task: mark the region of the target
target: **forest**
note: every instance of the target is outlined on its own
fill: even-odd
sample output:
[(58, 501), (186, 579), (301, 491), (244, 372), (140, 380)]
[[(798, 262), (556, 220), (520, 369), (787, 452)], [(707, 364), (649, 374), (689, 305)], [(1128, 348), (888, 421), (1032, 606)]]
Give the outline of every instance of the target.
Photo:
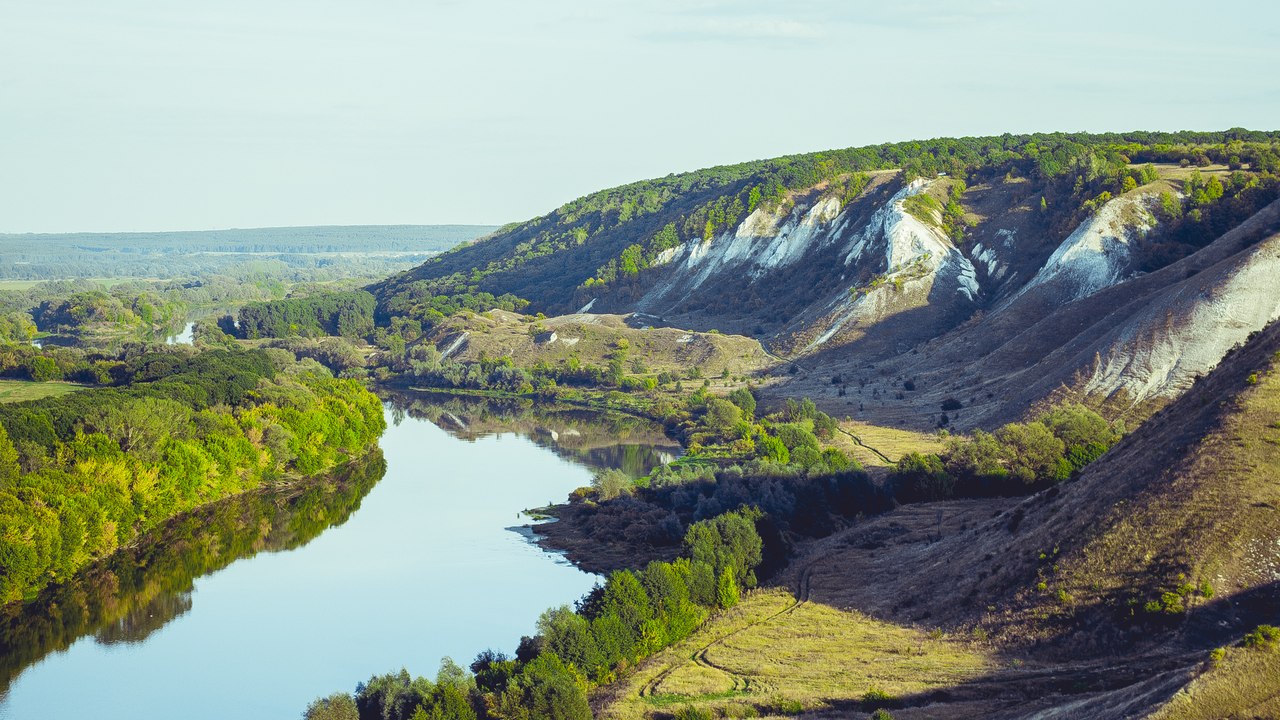
[(337, 379), (323, 366), (279, 350), (212, 350), (201, 353), (148, 352), (121, 360), (111, 375), (113, 386), (89, 389), (63, 396), (0, 406), (0, 568), (0, 601), (31, 600), (42, 587), (71, 579), (79, 569), (124, 547), (173, 516), (231, 495), (322, 473), (371, 450), (385, 426), (379, 399), (354, 381)]
[(373, 330), (375, 299), (370, 293), (364, 291), (323, 293), (308, 297), (290, 298), (268, 302), (250, 303), (240, 308), (236, 321), (231, 322), (229, 317), (223, 318), (220, 325), (224, 332), (246, 339), (277, 338), (296, 336), (336, 336), (356, 338), (370, 334)]
[(0, 280), (39, 280), (85, 278), (141, 278), (164, 279), (222, 274), (239, 274), (249, 266), (274, 267), (313, 281), (353, 276), (382, 277), (418, 263), (437, 253), (493, 231), (493, 226), (443, 225), (439, 226), (333, 226), (136, 233), (0, 234), (6, 252), (0, 259)]

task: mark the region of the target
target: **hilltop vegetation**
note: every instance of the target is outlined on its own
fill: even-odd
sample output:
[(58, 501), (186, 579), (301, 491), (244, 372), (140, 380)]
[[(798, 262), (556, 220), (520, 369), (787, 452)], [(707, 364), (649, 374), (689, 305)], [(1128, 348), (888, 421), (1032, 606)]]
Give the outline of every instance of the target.
[(958, 179), (984, 168), (998, 168), (1047, 181), (1063, 181), (1069, 195), (1093, 190), (1092, 199), (1113, 184), (1116, 192), (1122, 190), (1129, 163), (1166, 162), (1196, 164), (1222, 163), (1270, 174), (1280, 168), (1280, 155), (1275, 147), (1280, 134), (1237, 130), (1215, 133), (1165, 133), (1047, 134), (928, 140), (804, 154), (684, 173), (609, 189), (575, 200), (538, 219), (500, 230), (491, 237), (445, 254), (373, 288), (386, 312), (414, 316), (417, 303), (406, 299), (470, 292), (511, 293), (531, 301), (535, 310), (564, 313), (589, 296), (575, 291), (580, 286), (599, 293), (598, 284), (626, 283), (642, 274), (644, 266), (664, 250), (693, 239), (707, 239), (738, 224), (757, 207), (787, 202), (792, 192), (823, 185), (846, 201), (857, 196), (867, 184), (861, 173), (901, 168), (904, 180), (946, 173)]

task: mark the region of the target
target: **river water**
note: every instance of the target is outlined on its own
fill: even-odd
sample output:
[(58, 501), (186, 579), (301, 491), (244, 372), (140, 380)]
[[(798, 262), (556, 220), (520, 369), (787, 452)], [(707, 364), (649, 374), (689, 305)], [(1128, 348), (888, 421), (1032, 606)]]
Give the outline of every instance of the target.
[(442, 657), (450, 656), (464, 666), (480, 651), (490, 647), (512, 653), (521, 635), (533, 633), (538, 615), (547, 607), (574, 602), (597, 580), (539, 548), (511, 528), (529, 521), (518, 513), (562, 498), (589, 480), (594, 467), (619, 466), (638, 474), (679, 452), (655, 426), (633, 419), (524, 405), (480, 405), (415, 396), (397, 398), (386, 405), (389, 426), (381, 442), (386, 469), (374, 459), (342, 480), (279, 496), (259, 494), (233, 499), (172, 524), (157, 538), (94, 568), (20, 612), (10, 607), (0, 621), (4, 671), (0, 679), (0, 718), (6, 720), (175, 718), (297, 718), (310, 700), (340, 690), (348, 691), (371, 674), (408, 668), (412, 673), (433, 676)]

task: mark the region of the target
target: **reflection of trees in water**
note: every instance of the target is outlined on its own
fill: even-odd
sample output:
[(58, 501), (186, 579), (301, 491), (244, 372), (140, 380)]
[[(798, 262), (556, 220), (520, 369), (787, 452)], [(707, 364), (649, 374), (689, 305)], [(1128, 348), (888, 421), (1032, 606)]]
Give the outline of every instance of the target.
[(408, 416), (429, 421), (457, 438), (470, 441), (500, 433), (516, 433), (570, 461), (595, 469), (617, 468), (634, 477), (645, 475), (654, 468), (679, 456), (682, 450), (678, 444), (667, 437), (662, 426), (656, 422), (622, 413), (592, 410), (523, 398), (486, 398), (425, 392), (389, 392), (382, 396), (391, 403), (393, 421), (398, 423)]
[(133, 608), (112, 623), (108, 624), (94, 634), (95, 640), (104, 645), (141, 643), (171, 620), (184, 614), (192, 608), (192, 593), (188, 591), (180, 591), (175, 593), (161, 595), (153, 599), (150, 603)]
[(45, 589), (34, 602), (0, 607), (0, 700), (20, 671), (50, 653), (67, 648), (78, 639), (91, 633), (100, 644), (139, 643), (169, 622), (192, 609), (193, 580), (261, 552), (276, 552), (301, 547), (330, 527), (341, 525), (358, 509), (363, 498), (383, 476), (386, 466), (380, 450), (343, 468), (333, 476), (269, 492), (254, 492), (230, 498), (176, 518), (129, 547), (81, 571), (70, 583)]

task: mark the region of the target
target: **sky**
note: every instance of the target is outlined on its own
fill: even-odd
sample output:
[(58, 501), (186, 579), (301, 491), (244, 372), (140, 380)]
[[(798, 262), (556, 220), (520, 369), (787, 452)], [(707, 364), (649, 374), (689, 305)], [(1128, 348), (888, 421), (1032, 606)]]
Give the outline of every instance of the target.
[(969, 1), (740, 0), (0, 0), (0, 232), (136, 231), (337, 224), (503, 223), (531, 218), (595, 190), (669, 173), (792, 153), (931, 137), (1063, 130), (1280, 128), (1280, 2)]

